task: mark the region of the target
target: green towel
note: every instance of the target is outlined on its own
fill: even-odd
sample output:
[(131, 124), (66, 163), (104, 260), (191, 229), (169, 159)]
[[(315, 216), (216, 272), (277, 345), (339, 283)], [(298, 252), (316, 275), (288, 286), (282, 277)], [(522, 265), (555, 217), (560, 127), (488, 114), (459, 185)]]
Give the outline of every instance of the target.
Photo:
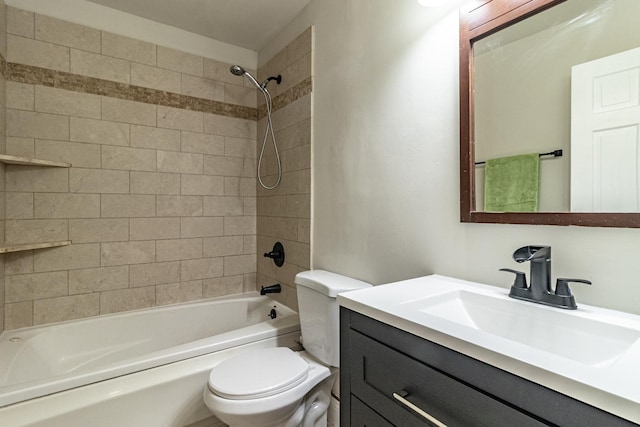
[(539, 156), (537, 153), (487, 160), (485, 171), (485, 212), (536, 212), (538, 208), (539, 176)]

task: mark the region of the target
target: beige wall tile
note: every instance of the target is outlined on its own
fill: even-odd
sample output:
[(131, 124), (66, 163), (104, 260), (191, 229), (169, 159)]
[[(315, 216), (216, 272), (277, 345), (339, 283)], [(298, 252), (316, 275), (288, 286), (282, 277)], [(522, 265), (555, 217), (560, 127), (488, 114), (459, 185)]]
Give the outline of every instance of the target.
[(263, 95), (258, 92), (255, 88), (239, 86), (232, 84), (224, 84), (224, 102), (232, 104), (256, 108), (258, 103), (258, 96), (262, 97)]
[(225, 87), (223, 83), (213, 80), (194, 76), (186, 74), (182, 74), (182, 79), (181, 83), (182, 94), (199, 98), (202, 98), (217, 101), (225, 101)]
[(8, 192), (6, 195), (6, 219), (29, 219), (33, 218), (33, 214), (34, 202), (33, 203), (34, 193), (28, 192), (29, 193), (16, 192)]
[(227, 256), (224, 257), (224, 275), (235, 275), (242, 274), (251, 273), (256, 271), (256, 256), (253, 254), (249, 255)]
[(131, 84), (144, 87), (175, 93), (180, 93), (181, 89), (181, 74), (177, 72), (151, 66), (135, 63), (131, 63)]
[(182, 140), (181, 149), (183, 152), (198, 153), (214, 155), (223, 155), (225, 150), (224, 137), (213, 135), (184, 131), (182, 131), (181, 142)]
[(7, 61), (44, 68), (68, 72), (69, 70), (70, 49), (59, 45), (30, 39), (9, 34), (7, 37)]
[(203, 200), (201, 196), (189, 196), (157, 195), (157, 216), (177, 216), (184, 217), (202, 216), (203, 212)]
[(201, 154), (184, 153), (167, 151), (157, 151), (157, 170), (163, 172), (168, 172), (188, 174), (203, 174), (203, 155)]
[(100, 195), (96, 194), (40, 193), (34, 194), (34, 218), (98, 218), (100, 215)]
[(4, 255), (5, 259), (5, 275), (22, 274), (33, 273), (33, 251), (20, 251), (22, 252), (8, 253)]
[(9, 303), (60, 296), (67, 295), (68, 285), (68, 276), (66, 271), (59, 272), (5, 276), (6, 286), (6, 302)]
[(35, 15), (35, 39), (44, 41), (88, 51), (96, 52), (100, 53), (101, 36), (100, 31), (95, 29), (54, 18), (38, 14)]
[(255, 235), (252, 235), (248, 236), (243, 236), (243, 253), (246, 254), (255, 254), (257, 250), (257, 236)]
[(155, 246), (155, 242), (151, 241), (141, 241), (137, 242), (124, 242), (102, 243), (100, 253), (100, 261), (102, 266), (111, 266), (133, 264), (141, 264), (154, 262), (156, 253)]
[(240, 197), (214, 196), (212, 197), (204, 197), (204, 210), (203, 214), (207, 216), (222, 216), (243, 215), (243, 199)]
[(156, 287), (156, 303), (158, 306), (172, 304), (187, 302), (202, 299), (202, 283), (201, 279), (196, 281), (160, 285)]
[(129, 237), (129, 219), (73, 219), (69, 221), (69, 238), (75, 243), (114, 242), (123, 241), (127, 241)]
[(70, 168), (69, 175), (69, 189), (71, 192), (86, 193), (129, 193), (129, 171), (102, 170), (75, 168)]
[(154, 195), (128, 195), (106, 194), (101, 194), (101, 216), (105, 218), (128, 217), (151, 217), (155, 216), (156, 210), (156, 200)]
[(6, 191), (33, 192), (67, 192), (69, 189), (69, 169), (65, 168), (44, 168), (33, 166), (6, 165)]
[(180, 151), (181, 137), (180, 131), (177, 130), (151, 127), (133, 125), (131, 128), (131, 146), (144, 148), (165, 150), (172, 151)]
[(10, 137), (6, 137), (6, 150), (7, 154), (17, 156), (29, 157), (30, 158), (35, 157), (35, 140), (32, 138)]
[(130, 62), (119, 59), (92, 53), (71, 49), (70, 56), (70, 71), (75, 74), (124, 83), (130, 83), (131, 70), (131, 66)]
[(75, 167), (90, 168), (100, 168), (100, 146), (93, 144), (67, 142), (51, 140), (35, 140), (35, 157), (37, 158), (70, 163)]
[(312, 66), (311, 53), (308, 53), (289, 65), (288, 67), (281, 72), (282, 78), (282, 83), (278, 89), (279, 93), (283, 93), (303, 81), (311, 75), (312, 71)]
[[(243, 78), (231, 74), (230, 69), (231, 64), (226, 63), (207, 58), (204, 58), (204, 77), (210, 79), (218, 81), (230, 83), (234, 83), (238, 85), (243, 85)], [(247, 70), (255, 76), (255, 72), (251, 72), (254, 70)]]
[(22, 302), (9, 304), (5, 304), (5, 330), (11, 330), (31, 326), (33, 326), (33, 301)]
[(224, 181), (222, 177), (216, 176), (194, 175), (183, 175), (181, 178), (181, 194), (186, 195), (224, 195)]
[(6, 113), (7, 131), (7, 136), (26, 137), (46, 139), (65, 140), (69, 140), (69, 118), (65, 116), (41, 113), (17, 110), (7, 109)]
[(231, 235), (243, 235), (256, 234), (256, 218), (253, 216), (240, 216), (236, 217), (228, 216), (224, 218), (224, 234), (228, 236)]
[(227, 295), (237, 294), (243, 292), (243, 275), (236, 275), (234, 276), (229, 276), (207, 279), (203, 280), (203, 298), (212, 298)]
[(181, 280), (186, 281), (218, 277), (223, 275), (223, 258), (203, 258), (205, 259), (187, 260), (181, 261)]
[(72, 244), (72, 245), (43, 250), (35, 251), (33, 256), (34, 260), (34, 272), (54, 271), (98, 267), (100, 264), (100, 244)]
[(86, 119), (70, 117), (70, 141), (121, 146), (129, 146), (129, 124), (97, 120)]
[(160, 240), (156, 241), (157, 255), (156, 261), (171, 261), (191, 259), (202, 258), (202, 252), (203, 244), (202, 239), (198, 238), (193, 239)]
[(6, 11), (7, 13), (7, 33), (29, 38), (34, 38), (35, 34), (35, 13), (11, 7), (7, 7)]
[(307, 95), (274, 112), (272, 118), (273, 116), (274, 129), (277, 131), (287, 128), (297, 123), (305, 121), (311, 117), (311, 95)]
[(114, 267), (105, 267), (89, 269), (73, 270), (69, 271), (69, 293), (70, 295), (111, 290), (118, 289), (127, 288), (129, 284), (129, 266), (118, 266)]
[(203, 244), (204, 257), (219, 257), (233, 255), (240, 255), (244, 253), (243, 246), (243, 240), (242, 236), (233, 236), (229, 237), (219, 237), (205, 238)]
[(243, 197), (243, 213), (245, 216), (249, 216), (249, 215), (253, 216), (257, 215), (257, 198), (255, 197)]
[(100, 97), (95, 95), (59, 89), (43, 86), (35, 86), (35, 110), (39, 112), (76, 116), (90, 118), (99, 119), (101, 115)]
[(155, 287), (141, 287), (139, 288), (125, 289), (102, 292), (99, 294), (100, 298), (100, 314), (106, 314), (139, 309), (153, 307), (155, 304)]
[(180, 282), (180, 261), (173, 261), (171, 262), (166, 262), (132, 265), (129, 267), (130, 271), (130, 286), (135, 287)]
[(203, 57), (172, 49), (161, 46), (157, 46), (157, 66), (166, 69), (202, 77), (203, 75)]
[(203, 117), (204, 113), (193, 111), (161, 106), (157, 106), (157, 121), (158, 127), (182, 130), (197, 132), (203, 132)]
[(244, 163), (242, 158), (236, 157), (214, 156), (204, 155), (204, 174), (208, 175), (227, 176), (243, 176)]
[(131, 172), (131, 194), (180, 194), (180, 174), (145, 172)]
[(190, 218), (180, 218), (180, 237), (185, 238), (204, 237), (223, 236), (223, 219), (220, 217), (194, 217)]
[(255, 140), (257, 137), (257, 125), (255, 121), (228, 117), (211, 114), (204, 114), (204, 132), (210, 134), (221, 135), (227, 137), (232, 137)]
[(309, 244), (302, 243), (298, 242), (287, 241), (282, 244), (289, 248), (287, 255), (287, 262), (298, 266), (304, 269), (310, 269), (310, 248)]
[(106, 169), (116, 169), (138, 171), (156, 171), (156, 151), (147, 149), (134, 148), (111, 146), (103, 145), (101, 150), (102, 154), (102, 167)]
[[(229, 137), (225, 137), (224, 155), (226, 156), (248, 158), (257, 158), (256, 140), (237, 138)], [(275, 139), (279, 142), (278, 138)]]
[[(256, 178), (232, 177), (224, 177), (225, 184), (224, 194), (230, 196), (239, 196), (252, 197), (256, 196)], [(272, 185), (273, 182), (275, 182), (275, 177), (270, 180), (263, 177), (263, 181), (268, 185)]]
[(303, 243), (310, 243), (311, 232), (310, 219), (298, 219), (298, 236), (297, 240)]
[(288, 65), (290, 65), (302, 57), (311, 52), (312, 48), (312, 28), (310, 27), (302, 33), (293, 41), (286, 47), (286, 53)]
[(33, 315), (34, 317), (34, 325), (84, 318), (92, 316), (97, 316), (99, 313), (99, 294), (86, 294), (80, 295), (70, 296), (34, 301)]
[(311, 203), (309, 194), (305, 194), (301, 195), (291, 195), (287, 196), (286, 201), (286, 209), (285, 213), (287, 217), (306, 218), (310, 218), (310, 209)]
[(180, 218), (130, 218), (130, 240), (146, 240), (165, 239), (180, 238)]
[(153, 44), (106, 32), (102, 32), (102, 54), (149, 65), (156, 65), (156, 46)]
[(282, 157), (282, 167), (284, 172), (288, 172), (293, 171), (304, 169), (311, 169), (311, 154), (310, 145), (305, 145), (300, 147), (299, 147), (283, 152)]
[(6, 81), (6, 107), (15, 109), (33, 111), (35, 107), (34, 95), (35, 91), (34, 85)]
[(156, 126), (156, 105), (147, 104), (139, 102), (118, 99), (116, 98), (102, 97), (102, 118), (105, 120), (151, 126)]

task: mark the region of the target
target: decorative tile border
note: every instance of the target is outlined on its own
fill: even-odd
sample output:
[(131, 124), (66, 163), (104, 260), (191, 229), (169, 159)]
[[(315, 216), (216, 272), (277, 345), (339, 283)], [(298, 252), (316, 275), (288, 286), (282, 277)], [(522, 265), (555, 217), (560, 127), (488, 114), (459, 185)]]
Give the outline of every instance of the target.
[[(6, 62), (4, 57), (0, 54), (0, 72), (7, 80), (20, 83), (40, 85), (79, 92), (99, 95), (163, 106), (208, 113), (229, 117), (251, 120), (257, 120), (266, 114), (264, 105), (258, 109), (159, 90), (118, 82), (16, 63)], [(312, 91), (312, 81), (310, 77), (273, 99), (273, 106), (275, 111), (308, 94)]]

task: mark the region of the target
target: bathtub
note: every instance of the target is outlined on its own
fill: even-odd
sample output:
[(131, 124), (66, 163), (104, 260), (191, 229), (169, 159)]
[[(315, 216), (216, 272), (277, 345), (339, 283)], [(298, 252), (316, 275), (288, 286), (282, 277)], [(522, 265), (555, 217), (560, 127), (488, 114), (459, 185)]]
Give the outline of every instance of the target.
[[(105, 316), (4, 332), (0, 337), (0, 418), (2, 426), (148, 426), (183, 426), (196, 423), (210, 416), (201, 397), (211, 368), (228, 357), (246, 349), (279, 346), (295, 347), (300, 334), (297, 312), (254, 292), (234, 296)], [(273, 308), (277, 318), (270, 318)]]

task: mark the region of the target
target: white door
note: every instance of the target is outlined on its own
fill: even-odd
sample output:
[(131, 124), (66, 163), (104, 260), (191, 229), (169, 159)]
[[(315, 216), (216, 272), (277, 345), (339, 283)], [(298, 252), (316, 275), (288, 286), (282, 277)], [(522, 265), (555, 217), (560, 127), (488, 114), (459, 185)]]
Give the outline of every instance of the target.
[(640, 49), (637, 48), (572, 67), (572, 96), (571, 151), (571, 212), (640, 212)]

